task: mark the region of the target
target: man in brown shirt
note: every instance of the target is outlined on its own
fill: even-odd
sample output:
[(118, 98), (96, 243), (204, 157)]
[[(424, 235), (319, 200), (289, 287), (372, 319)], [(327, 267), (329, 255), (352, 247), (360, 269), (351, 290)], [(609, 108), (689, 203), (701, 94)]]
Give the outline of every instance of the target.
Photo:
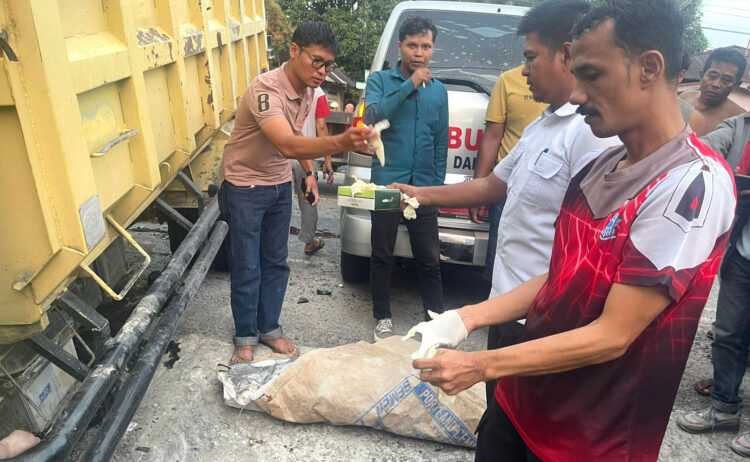
[(697, 132), (699, 136), (712, 131), (722, 122), (726, 119), (743, 113), (746, 110), (727, 98), (731, 92), (740, 84), (746, 68), (746, 59), (741, 53), (730, 48), (722, 48), (716, 50), (709, 56), (701, 73), (700, 91), (691, 91), (683, 93), (680, 97), (693, 106), (702, 114), (705, 120), (705, 130)]
[(337, 136), (302, 137), (302, 127), (313, 106), (313, 89), (320, 86), (326, 76), (335, 66), (334, 60), (340, 44), (326, 23), (309, 21), (302, 24), (295, 30), (289, 50), (290, 59), (280, 67), (257, 77), (253, 80), (240, 101), (232, 134), (225, 147), (223, 166), (223, 181), (219, 199), (223, 218), (229, 225), (229, 257), (232, 309), (235, 327), (233, 364), (252, 361), (254, 347), (259, 342), (266, 344), (275, 352), (296, 356), (299, 352), (293, 342), (284, 336), (278, 321), (289, 276), (287, 261), (292, 194), (292, 171), (290, 159), (298, 159), (307, 173), (304, 190), (313, 195), (311, 205), (318, 203), (318, 190), (311, 160), (333, 152), (368, 149), (375, 134), (370, 127), (352, 128)]

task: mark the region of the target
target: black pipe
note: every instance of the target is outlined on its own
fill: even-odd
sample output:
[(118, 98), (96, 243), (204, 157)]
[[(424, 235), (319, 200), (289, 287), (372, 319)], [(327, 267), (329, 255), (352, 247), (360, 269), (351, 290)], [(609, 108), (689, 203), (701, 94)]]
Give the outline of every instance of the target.
[(203, 281), (223, 241), (228, 229), (226, 222), (218, 221), (215, 226), (201, 253), (180, 287), (165, 308), (158, 326), (144, 348), (129, 376), (116, 396), (114, 404), (110, 408), (92, 445), (84, 458), (85, 462), (109, 461), (132, 418), (139, 406), (184, 312)]
[(107, 395), (116, 383), (123, 368), (136, 349), (144, 333), (155, 315), (173, 292), (175, 286), (208, 234), (219, 215), (218, 201), (213, 200), (193, 226), (180, 246), (174, 253), (167, 266), (151, 286), (115, 337), (107, 342), (107, 350), (83, 382), (54, 425), (49, 435), (38, 445), (12, 461), (56, 461), (64, 459), (70, 452), (87, 428), (91, 420)]

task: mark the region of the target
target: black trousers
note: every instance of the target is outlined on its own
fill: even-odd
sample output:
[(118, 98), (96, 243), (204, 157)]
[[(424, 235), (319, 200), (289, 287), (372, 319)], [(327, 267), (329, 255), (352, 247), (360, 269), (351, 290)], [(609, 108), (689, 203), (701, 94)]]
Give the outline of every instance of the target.
[(488, 408), (483, 415), (477, 428), (478, 437), (475, 455), (475, 462), (536, 462), (541, 461), (527, 446), (514, 426), (494, 397), (488, 404)]
[[(427, 309), (439, 313), (443, 312), (443, 300), (437, 218), (437, 207), (418, 207), (417, 218), (412, 220), (404, 220), (409, 234), (413, 257), (417, 267), (418, 285), (422, 298), (426, 317)], [(372, 247), (370, 273), (370, 285), (373, 303), (373, 314), (376, 319), (391, 318), (390, 301), (391, 274), (394, 260), (393, 255), (398, 229), (402, 214), (397, 211), (371, 211), (371, 243)]]
[[(489, 326), (487, 348), (489, 350), (502, 348), (519, 343), (524, 330), (525, 326), (515, 321), (504, 323), (504, 324)], [(497, 378), (486, 382), (486, 390), (487, 404), (494, 400), (494, 394), (497, 384)]]

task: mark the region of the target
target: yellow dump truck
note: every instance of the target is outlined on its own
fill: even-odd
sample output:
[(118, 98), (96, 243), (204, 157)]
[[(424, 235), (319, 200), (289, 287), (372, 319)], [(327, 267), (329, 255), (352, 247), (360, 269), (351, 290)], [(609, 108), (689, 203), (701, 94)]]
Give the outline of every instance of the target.
[[(200, 283), (201, 264), (211, 260), (226, 231), (217, 221), (218, 209), (207, 193), (218, 181), (221, 155), (240, 96), (253, 78), (268, 68), (264, 0), (0, 0), (0, 182), (5, 189), (0, 202), (0, 401), (11, 402), (13, 416), (38, 432), (55, 423), (34, 454), (33, 460), (57, 460), (69, 451), (96, 410), (110, 392), (146, 331), (158, 333), (161, 327), (148, 326), (162, 309), (161, 323), (168, 317), (164, 302), (190, 294), (171, 294), (178, 281), (192, 281), (193, 289)], [(129, 234), (127, 227), (142, 215), (156, 210), (188, 237), (115, 338), (110, 336), (108, 321), (96, 311), (96, 293), (119, 301), (149, 265), (150, 257)], [(124, 249), (132, 246), (140, 256), (135, 263), (126, 261)], [(200, 252), (190, 274), (182, 274)]]

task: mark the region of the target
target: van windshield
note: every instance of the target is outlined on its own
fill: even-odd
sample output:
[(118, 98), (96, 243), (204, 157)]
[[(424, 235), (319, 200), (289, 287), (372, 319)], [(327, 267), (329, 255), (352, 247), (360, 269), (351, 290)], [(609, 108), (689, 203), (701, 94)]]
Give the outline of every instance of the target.
[(420, 16), (429, 18), (434, 22), (438, 30), (434, 54), (429, 66), (435, 78), (468, 80), (490, 91), (499, 74), (523, 63), (523, 38), (516, 37), (516, 29), (521, 17), (490, 13), (420, 10), (410, 10), (403, 13), (399, 18), (386, 54), (382, 69), (388, 69), (397, 63), (399, 59), (397, 47), (398, 37), (398, 29), (408, 16)]

